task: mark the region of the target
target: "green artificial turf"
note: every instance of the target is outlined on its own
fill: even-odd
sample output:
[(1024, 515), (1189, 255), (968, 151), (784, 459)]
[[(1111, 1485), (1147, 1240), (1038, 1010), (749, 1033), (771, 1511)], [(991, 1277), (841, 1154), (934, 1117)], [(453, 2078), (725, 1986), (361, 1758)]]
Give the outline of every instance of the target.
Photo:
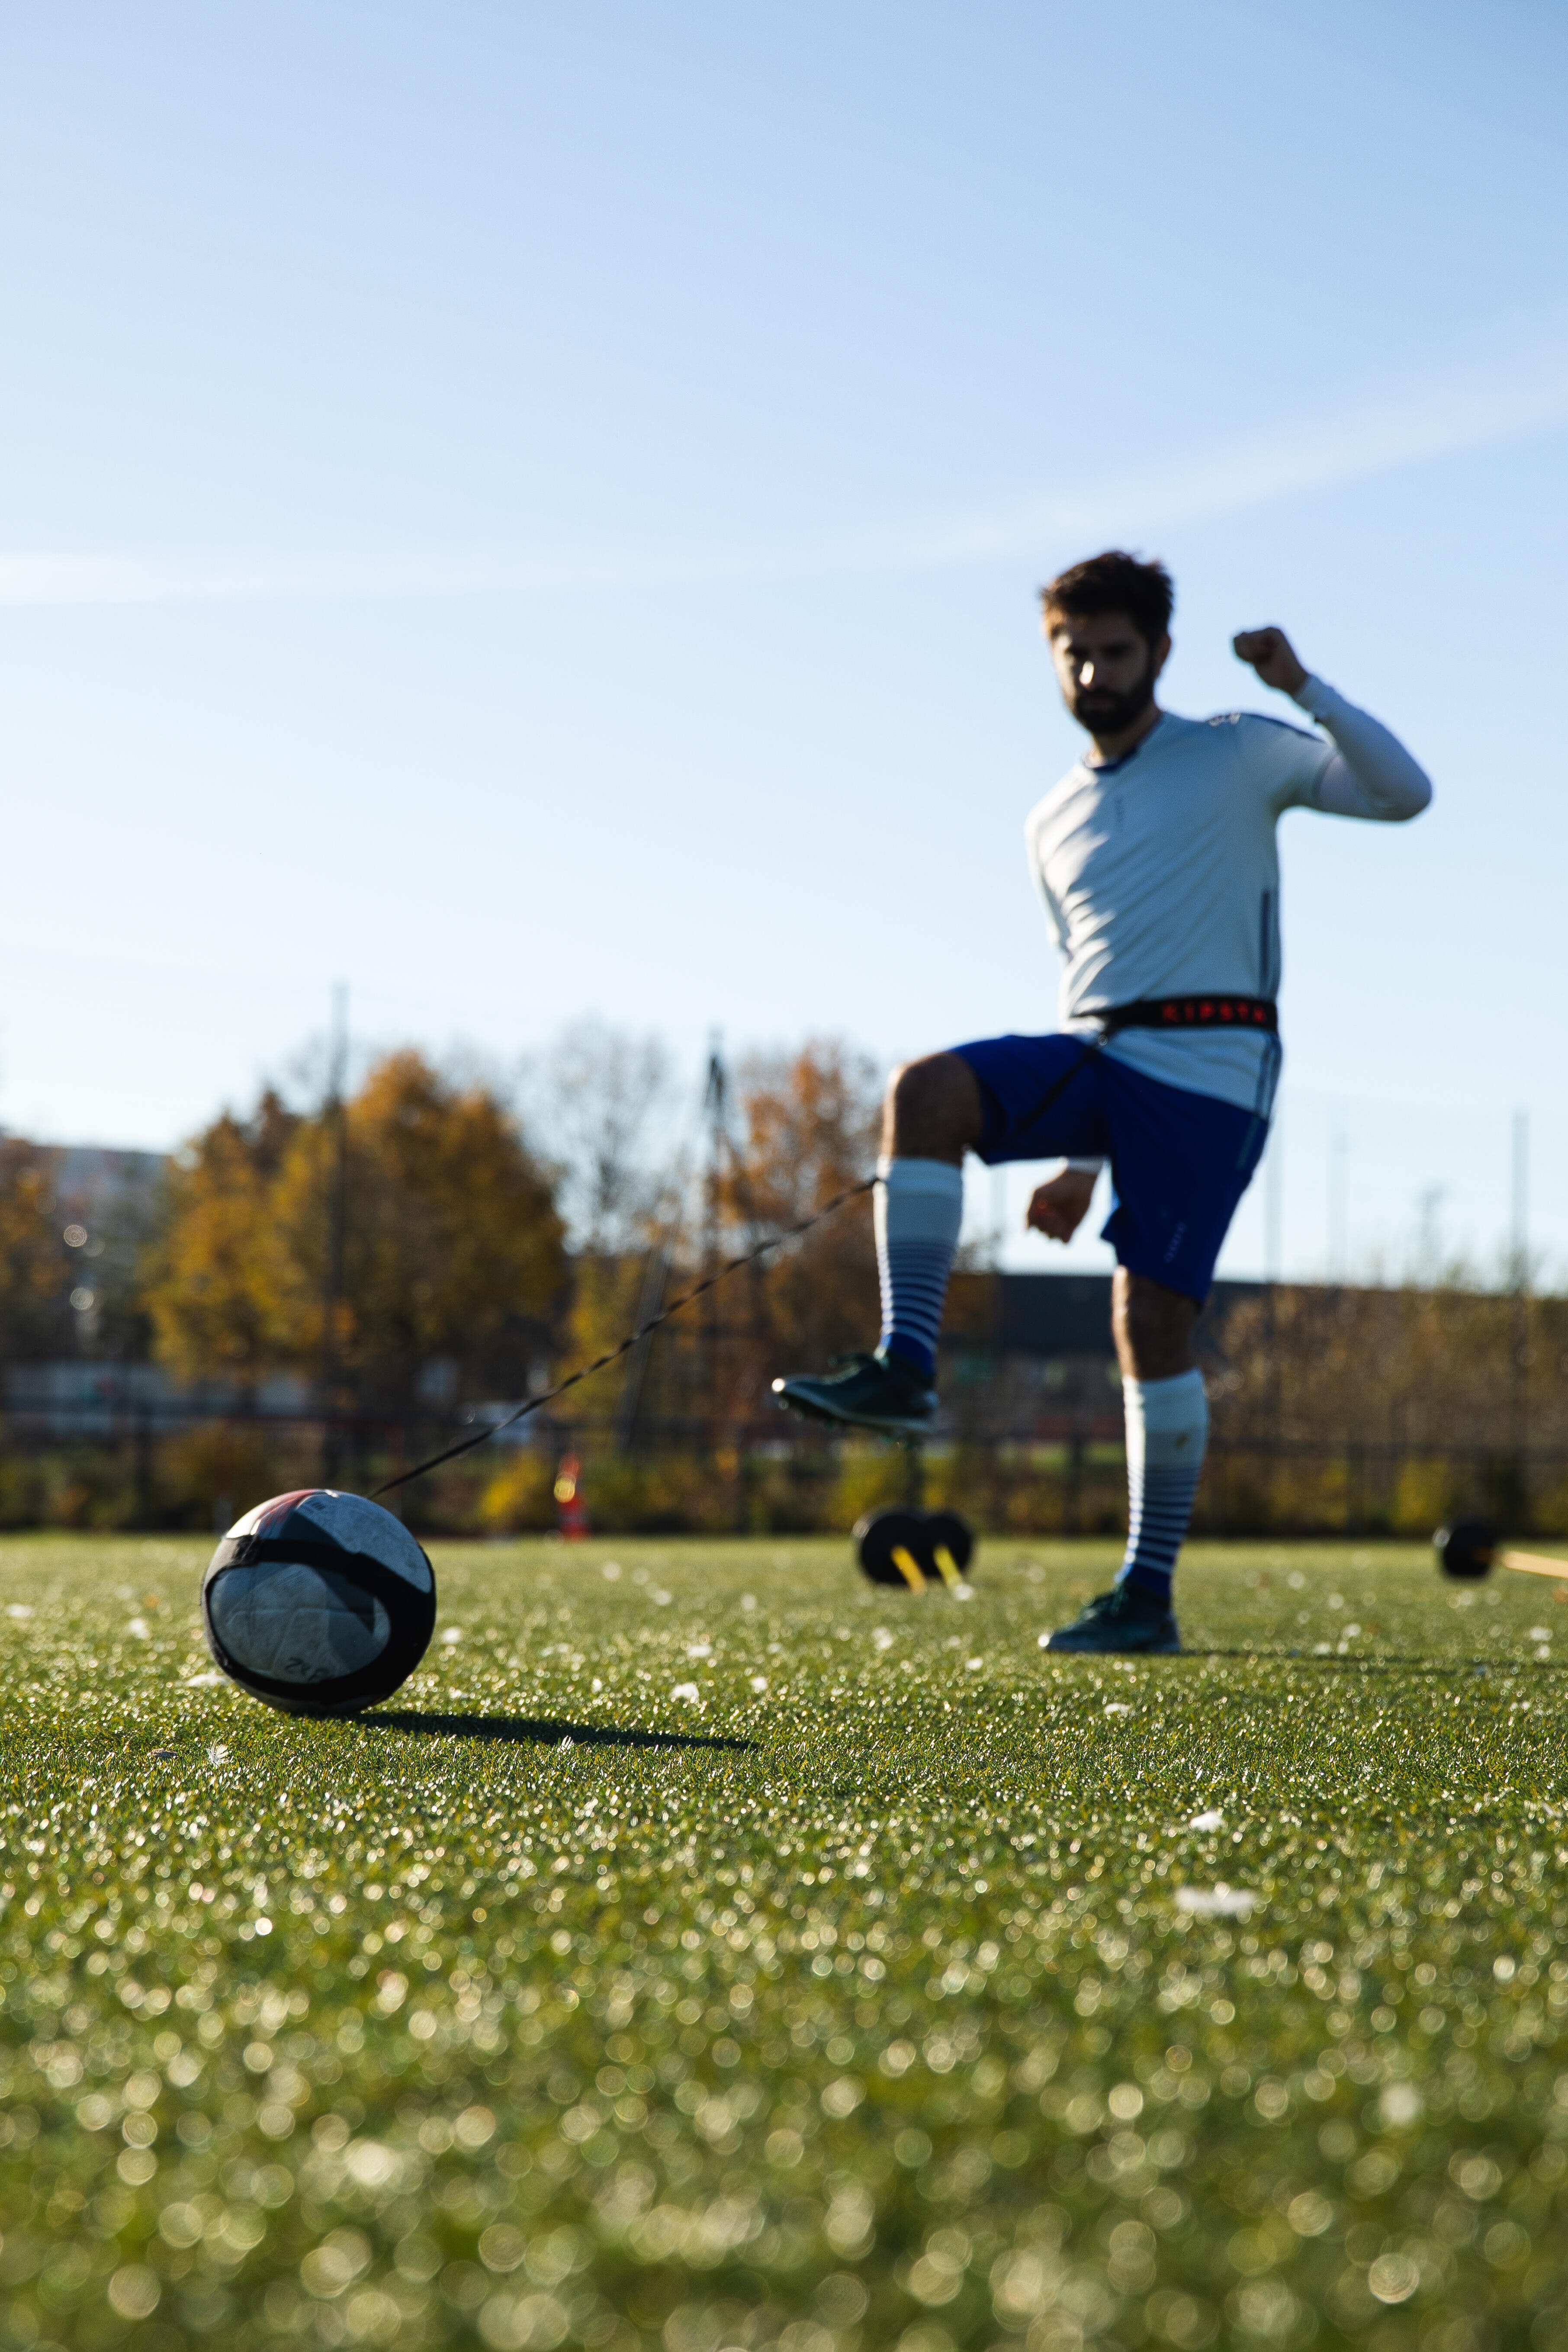
[(487, 2346), (494, 2352), (940, 2352), (1340, 2346), (1442, 2352), (1568, 2345), (1568, 1774), (1562, 1586), (1513, 1574), (1456, 1590), (1416, 1548), (1197, 1547), (1182, 1571), (1186, 1657), (1142, 1663), (1049, 1659), (1037, 1636), (1108, 1579), (1112, 1546), (985, 1545), (970, 1600), (867, 1588), (837, 1541), (533, 1543), (440, 1549), (441, 1626), (426, 1667), (386, 1710), (342, 1726), (285, 1719), (216, 1682), (196, 1633), (197, 1543), (28, 1538), (0, 1545), (5, 1818), (0, 1966), (0, 2344), (10, 2347)]

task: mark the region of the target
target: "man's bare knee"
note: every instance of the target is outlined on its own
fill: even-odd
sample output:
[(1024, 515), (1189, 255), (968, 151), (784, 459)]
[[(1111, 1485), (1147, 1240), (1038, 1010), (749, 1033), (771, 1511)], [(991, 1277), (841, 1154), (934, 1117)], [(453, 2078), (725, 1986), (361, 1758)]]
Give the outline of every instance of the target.
[(1119, 1266), (1113, 1281), (1113, 1333), (1122, 1375), (1144, 1381), (1175, 1377), (1194, 1368), (1193, 1335), (1200, 1308), (1192, 1299), (1148, 1278)]
[(883, 1150), (889, 1156), (937, 1159), (960, 1166), (967, 1150), (979, 1145), (982, 1129), (982, 1107), (978, 1084), (969, 1066), (955, 1053), (939, 1053), (903, 1066), (889, 1081), (884, 1107)]

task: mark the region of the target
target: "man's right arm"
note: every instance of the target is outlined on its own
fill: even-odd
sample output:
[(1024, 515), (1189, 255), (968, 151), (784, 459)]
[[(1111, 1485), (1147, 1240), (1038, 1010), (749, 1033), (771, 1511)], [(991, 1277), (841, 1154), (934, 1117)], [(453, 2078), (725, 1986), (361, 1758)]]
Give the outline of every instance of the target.
[(1421, 767), (1389, 730), (1315, 676), (1309, 675), (1291, 698), (1322, 726), (1336, 748), (1304, 803), (1329, 814), (1383, 822), (1405, 822), (1421, 813), (1432, 801), (1432, 784)]
[(1312, 806), (1325, 813), (1382, 822), (1403, 822), (1419, 814), (1432, 800), (1432, 787), (1424, 772), (1393, 733), (1304, 667), (1284, 631), (1273, 625), (1239, 633), (1232, 642), (1237, 656), (1253, 668), (1262, 683), (1286, 695), (1322, 726), (1336, 748), (1324, 762), (1321, 744), (1309, 752), (1304, 740), (1300, 759), (1288, 758), (1276, 778), (1275, 811), (1293, 805)]

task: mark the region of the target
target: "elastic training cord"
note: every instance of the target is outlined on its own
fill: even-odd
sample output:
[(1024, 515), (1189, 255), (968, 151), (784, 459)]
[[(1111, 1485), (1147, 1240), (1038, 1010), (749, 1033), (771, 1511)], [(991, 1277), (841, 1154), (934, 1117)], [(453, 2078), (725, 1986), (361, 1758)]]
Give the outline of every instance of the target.
[(484, 1444), (515, 1423), (555, 1401), (569, 1390), (621, 1358), (660, 1326), (733, 1273), (750, 1265), (790, 1239), (798, 1237), (850, 1202), (871, 1191), (878, 1180), (872, 1176), (839, 1192), (811, 1215), (727, 1263), (664, 1307), (605, 1353), (574, 1371), (560, 1383), (526, 1402), (509, 1415), (387, 1481), (371, 1497), (376, 1499)]

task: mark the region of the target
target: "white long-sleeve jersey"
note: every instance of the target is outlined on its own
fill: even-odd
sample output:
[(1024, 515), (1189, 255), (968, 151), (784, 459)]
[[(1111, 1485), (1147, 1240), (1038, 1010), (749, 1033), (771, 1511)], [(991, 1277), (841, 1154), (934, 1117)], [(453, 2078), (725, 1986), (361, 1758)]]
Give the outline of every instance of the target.
[[(1408, 820), (1428, 805), (1432, 787), (1421, 768), (1387, 729), (1314, 677), (1293, 698), (1333, 740), (1261, 716), (1233, 712), (1198, 722), (1166, 714), (1127, 758), (1098, 768), (1081, 760), (1031, 813), (1026, 826), (1029, 857), (1064, 963), (1059, 1013), (1063, 1028), (1090, 1030), (1095, 1013), (1142, 1000), (1211, 992), (1275, 998), (1281, 978), (1277, 820), (1290, 806), (1386, 823)], [(1266, 1033), (1129, 1030), (1118, 1034), (1104, 1050), (1156, 1079), (1268, 1115), (1281, 1060), (1278, 1038)]]

